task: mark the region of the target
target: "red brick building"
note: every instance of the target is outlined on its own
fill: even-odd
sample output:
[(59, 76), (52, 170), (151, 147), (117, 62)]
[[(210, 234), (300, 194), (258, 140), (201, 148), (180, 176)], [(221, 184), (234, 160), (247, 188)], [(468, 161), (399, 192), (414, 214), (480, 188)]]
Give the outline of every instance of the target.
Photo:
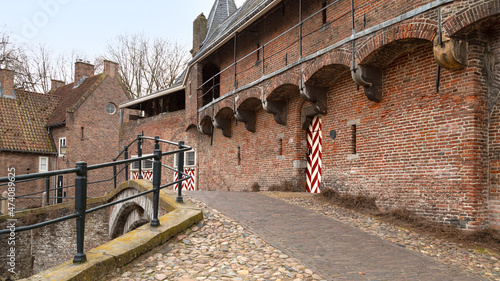
[(122, 124), (120, 135), (121, 144), (127, 143), (139, 133), (171, 140), (184, 140), (194, 148), (190, 165), (196, 171), (196, 188), (208, 190), (245, 190), (257, 183), (264, 187), (290, 180), (297, 188), (316, 192), (321, 188), (331, 188), (347, 193), (375, 196), (381, 208), (405, 207), (437, 221), (473, 228), (490, 226), (500, 228), (499, 154), (500, 150), (500, 113), (497, 106), (500, 83), (500, 3), (494, 0), (419, 0), (410, 2), (397, 0), (340, 0), (248, 0), (238, 10), (233, 2), (216, 0), (208, 19), (201, 15), (194, 22), (193, 57), (184, 73), (172, 88), (121, 105), (119, 107), (142, 110), (141, 118)]
[[(104, 61), (104, 70), (102, 74), (94, 75), (94, 65), (78, 60), (75, 64), (75, 82), (68, 84), (57, 80), (52, 80), (52, 90), (46, 94), (28, 92), (18, 89), (13, 89), (13, 71), (1, 70), (2, 95), (0, 99), (0, 168), (0, 177), (7, 176), (7, 168), (14, 167), (18, 175), (22, 174), (73, 168), (78, 161), (86, 161), (89, 165), (99, 163), (112, 161), (118, 151), (118, 136), (120, 117), (117, 105), (127, 100), (128, 97), (117, 75), (118, 64), (108, 61)], [(27, 183), (16, 183), (16, 196), (45, 190), (47, 182), (43, 179)], [(113, 188), (113, 181), (89, 186), (89, 196), (100, 196)], [(74, 175), (66, 175), (50, 179), (50, 188), (74, 185)], [(42, 199), (17, 199), (15, 208), (23, 208), (41, 205)], [(108, 169), (97, 174), (89, 173), (89, 182), (111, 178), (113, 171)], [(58, 192), (51, 191), (50, 197), (74, 196), (73, 188), (69, 187)], [(67, 151), (64, 155), (60, 149), (63, 145), (67, 147)], [(7, 190), (7, 186), (0, 186), (0, 193)], [(50, 203), (57, 202), (53, 198)]]

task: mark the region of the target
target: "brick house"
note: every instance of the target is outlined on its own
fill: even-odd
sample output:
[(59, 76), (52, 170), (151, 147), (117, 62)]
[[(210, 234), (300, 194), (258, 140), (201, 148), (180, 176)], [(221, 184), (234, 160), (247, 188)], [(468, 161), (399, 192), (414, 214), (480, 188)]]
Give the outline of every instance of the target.
[(163, 139), (182, 140), (194, 147), (189, 165), (195, 173), (195, 185), (200, 190), (244, 190), (257, 183), (264, 188), (288, 181), (301, 190), (318, 192), (323, 188), (332, 188), (344, 193), (374, 195), (380, 208), (405, 207), (429, 218), (469, 229), (488, 226), (500, 228), (499, 152), (500, 148), (500, 112), (497, 106), (500, 83), (500, 3), (494, 0), (419, 0), (410, 2), (398, 0), (340, 0), (247, 0), (238, 10), (232, 1), (216, 0), (208, 18), (201, 14), (193, 23), (193, 56), (186, 70), (173, 87), (148, 96), (121, 104), (119, 108), (141, 110), (142, 116), (121, 125), (120, 143), (125, 144), (142, 132), (146, 135), (160, 135)]
[[(93, 164), (111, 161), (118, 151), (118, 130), (120, 115), (117, 109), (117, 105), (129, 99), (117, 75), (118, 64), (108, 61), (104, 61), (104, 72), (94, 76), (94, 65), (79, 60), (75, 64), (75, 82), (68, 84), (52, 79), (52, 90), (46, 94), (34, 93), (12, 88), (14, 72), (3, 69), (1, 79), (3, 94), (0, 98), (0, 133), (0, 166), (6, 168), (0, 172), (0, 177), (7, 175), (7, 167), (15, 167), (17, 174), (21, 174), (73, 168), (78, 161), (85, 161), (89, 164)], [(19, 195), (46, 190), (46, 180), (38, 180), (30, 183), (16, 183), (16, 193)], [(101, 184), (89, 185), (89, 196), (100, 196), (113, 188), (113, 182), (109, 181)], [(50, 179), (50, 187), (74, 185), (74, 175), (65, 175)], [(41, 199), (24, 200), (18, 198), (16, 208), (23, 208), (41, 205)], [(89, 182), (111, 178), (113, 172), (106, 170), (96, 174), (89, 173)], [(51, 193), (51, 197), (74, 196), (74, 190), (70, 187), (66, 189)], [(61, 153), (61, 146), (65, 146), (67, 150), (66, 154)], [(2, 186), (0, 192), (6, 191), (6, 186)], [(50, 203), (58, 202), (53, 198)]]

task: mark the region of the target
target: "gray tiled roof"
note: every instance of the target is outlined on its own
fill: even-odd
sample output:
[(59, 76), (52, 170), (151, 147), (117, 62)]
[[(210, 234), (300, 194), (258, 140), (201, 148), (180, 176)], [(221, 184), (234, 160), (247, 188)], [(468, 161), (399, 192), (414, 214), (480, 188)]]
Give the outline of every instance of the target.
[(220, 24), (237, 10), (234, 0), (216, 0), (212, 8), (207, 21), (207, 35), (205, 40), (215, 31)]
[[(195, 61), (209, 51), (220, 42), (229, 36), (241, 26), (248, 21), (255, 15), (261, 11), (265, 9), (265, 7), (275, 1), (273, 0), (247, 0), (237, 11), (231, 14), (216, 27), (212, 26), (209, 27), (210, 29), (204, 41), (203, 45), (191, 62)], [(216, 4), (223, 1), (216, 0)], [(213, 12), (215, 5), (212, 10)]]

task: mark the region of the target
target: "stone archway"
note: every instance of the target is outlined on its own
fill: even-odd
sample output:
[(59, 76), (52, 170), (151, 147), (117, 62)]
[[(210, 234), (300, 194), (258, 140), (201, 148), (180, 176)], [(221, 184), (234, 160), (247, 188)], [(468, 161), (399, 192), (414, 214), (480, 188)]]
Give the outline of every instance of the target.
[[(146, 196), (142, 196), (113, 206), (109, 220), (109, 237), (113, 239), (122, 235), (150, 221), (153, 215), (153, 205), (151, 200)], [(132, 188), (128, 188), (123, 190), (114, 197), (111, 201), (116, 201), (122, 199), (138, 194), (139, 190)]]

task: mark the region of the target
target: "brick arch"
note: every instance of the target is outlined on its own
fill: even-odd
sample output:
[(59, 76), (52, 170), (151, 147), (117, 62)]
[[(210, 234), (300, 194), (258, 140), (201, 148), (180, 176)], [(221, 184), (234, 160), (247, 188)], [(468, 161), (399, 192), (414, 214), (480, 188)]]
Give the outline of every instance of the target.
[[(389, 27), (368, 37), (357, 49), (355, 56), (357, 64), (369, 64), (377, 67), (381, 67), (389, 63), (402, 52), (403, 52), (415, 42), (432, 42), (437, 33), (437, 23), (432, 23), (420, 22), (416, 21), (412, 21)], [(382, 52), (388, 49), (386, 47), (391, 48), (391, 50), (381, 58), (376, 57)], [(399, 51), (396, 49), (400, 47), (404, 50)]]
[(243, 103), (247, 103), (245, 102), (250, 99), (255, 99), (262, 100), (263, 95), (262, 92), (262, 88), (254, 87), (253, 87), (240, 92), (236, 97), (235, 106), (238, 110)]
[[(109, 236), (113, 239), (124, 234), (129, 231), (143, 224), (150, 221), (153, 216), (153, 205), (151, 199), (145, 195), (141, 197), (135, 198), (128, 201), (117, 204), (113, 208), (109, 218)], [(111, 202), (130, 197), (139, 193), (138, 189), (132, 188), (124, 189), (114, 196)]]
[(352, 59), (352, 53), (346, 50), (336, 50), (325, 54), (317, 58), (310, 63), (303, 69), (303, 81), (307, 82), (317, 73), (323, 69), (329, 68), (327, 67), (334, 65), (344, 66), (348, 68), (350, 67)]
[(185, 132), (186, 132), (192, 129), (196, 129), (197, 127), (197, 125), (193, 123), (191, 123), (186, 127)]
[(206, 108), (200, 112), (199, 111), (199, 116), (200, 124), (202, 120), (207, 117), (210, 117), (211, 120), (213, 117), (214, 108), (212, 107), (208, 107), (210, 108)]
[(294, 86), (300, 89), (300, 75), (290, 70), (282, 74), (274, 77), (268, 80), (264, 89), (264, 93), (265, 99), (276, 99), (281, 100), (280, 94), (284, 87), (291, 88)]
[(232, 119), (234, 114), (232, 105), (231, 107), (227, 106), (222, 107), (218, 107), (217, 111), (215, 113), (214, 118)]
[(500, 5), (498, 4), (498, 0), (491, 0), (471, 8), (467, 8), (467, 11), (459, 14), (455, 16), (455, 15), (452, 16), (443, 23), (443, 29), (444, 33), (447, 37), (451, 37), (455, 35), (465, 28), (477, 22), (485, 19), (491, 17), (500, 15)]
[(227, 108), (231, 109), (231, 112), (234, 108), (234, 98), (232, 97), (230, 97), (220, 101), (214, 105), (214, 117), (217, 116), (218, 116), (219, 112), (225, 108)]

